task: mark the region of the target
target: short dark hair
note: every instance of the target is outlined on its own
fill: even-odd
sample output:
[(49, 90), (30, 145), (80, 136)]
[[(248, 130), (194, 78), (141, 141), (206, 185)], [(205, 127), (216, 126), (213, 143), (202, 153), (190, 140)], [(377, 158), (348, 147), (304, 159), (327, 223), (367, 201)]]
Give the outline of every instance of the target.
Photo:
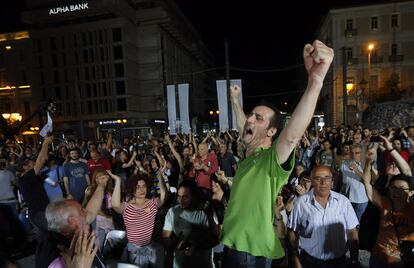
[(79, 154), (80, 152), (79, 148), (75, 147), (72, 148), (71, 147), (68, 151), (69, 153), (73, 151), (77, 151)]
[(200, 190), (198, 187), (196, 182), (192, 180), (186, 179), (187, 180), (183, 180), (179, 185), (177, 189), (178, 190), (181, 188), (187, 188), (190, 190), (192, 202), (191, 206), (195, 208), (197, 208), (200, 202), (201, 194), (200, 195)]
[(392, 182), (399, 180), (407, 182), (408, 186), (409, 184), (409, 189), (412, 190), (414, 189), (414, 179), (411, 177), (403, 174), (400, 174), (392, 176), (389, 182), (389, 184), (390, 186)]
[(272, 141), (276, 140), (276, 139), (279, 135), (283, 127), (283, 124), (281, 112), (272, 104), (265, 100), (262, 100), (259, 105), (260, 106), (264, 106), (272, 110), (274, 113), (270, 119), (269, 120), (269, 125), (267, 129), (274, 128), (277, 130), (275, 135), (272, 137)]
[(136, 190), (137, 184), (140, 180), (144, 181), (147, 187), (147, 191), (146, 196), (147, 198), (150, 197), (152, 184), (149, 177), (147, 175), (140, 173), (132, 175), (126, 180), (125, 187), (125, 194), (128, 199), (134, 198)]

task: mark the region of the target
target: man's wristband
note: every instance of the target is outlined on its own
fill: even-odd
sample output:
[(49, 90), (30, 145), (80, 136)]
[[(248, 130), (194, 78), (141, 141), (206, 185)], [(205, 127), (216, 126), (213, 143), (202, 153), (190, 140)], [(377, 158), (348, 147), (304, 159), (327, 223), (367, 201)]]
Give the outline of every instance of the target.
[(392, 150), (388, 150), (386, 151), (390, 153), (395, 150), (395, 148), (390, 149)]

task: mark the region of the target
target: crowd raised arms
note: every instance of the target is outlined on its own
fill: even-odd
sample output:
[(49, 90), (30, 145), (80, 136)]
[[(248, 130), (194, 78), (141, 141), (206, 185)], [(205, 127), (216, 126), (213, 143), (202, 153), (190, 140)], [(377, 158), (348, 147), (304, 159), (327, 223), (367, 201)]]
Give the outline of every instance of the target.
[[(257, 106), (249, 113), (244, 112), (239, 101), (240, 87), (230, 87), (231, 102), (236, 114), (238, 131), (181, 134), (158, 137), (123, 137), (120, 141), (110, 131), (100, 140), (81, 141), (75, 136), (58, 141), (52, 136), (46, 138), (38, 145), (6, 143), (0, 149), (0, 215), (7, 224), (0, 226), (12, 239), (6, 240), (0, 250), (10, 256), (27, 244), (27, 238), (20, 234), (34, 234), (38, 248), (36, 252), (36, 267), (105, 267), (110, 262), (129, 263), (141, 267), (242, 267), (243, 260), (250, 259), (254, 267), (269, 267), (273, 264), (287, 267), (358, 267), (360, 250), (370, 251), (370, 267), (412, 267), (413, 258), (408, 252), (414, 241), (414, 193), (412, 173), (414, 158), (414, 126), (401, 126), (397, 128), (371, 129), (358, 125), (350, 126), (327, 126), (317, 129), (309, 125), (326, 73), (333, 58), (333, 51), (318, 40), (304, 47), (304, 61), (308, 76), (308, 85), (287, 126), (283, 130), (281, 113), (268, 102)], [(5, 229), (17, 222), (22, 229)]]

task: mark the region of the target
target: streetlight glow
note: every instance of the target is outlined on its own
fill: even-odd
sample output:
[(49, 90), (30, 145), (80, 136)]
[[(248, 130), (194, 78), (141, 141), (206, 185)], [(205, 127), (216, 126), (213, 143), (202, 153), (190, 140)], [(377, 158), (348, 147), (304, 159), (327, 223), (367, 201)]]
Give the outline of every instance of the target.
[(209, 111), (209, 114), (212, 115), (215, 113), (213, 111)]
[(371, 51), (374, 49), (374, 44), (370, 43), (368, 46), (368, 50)]

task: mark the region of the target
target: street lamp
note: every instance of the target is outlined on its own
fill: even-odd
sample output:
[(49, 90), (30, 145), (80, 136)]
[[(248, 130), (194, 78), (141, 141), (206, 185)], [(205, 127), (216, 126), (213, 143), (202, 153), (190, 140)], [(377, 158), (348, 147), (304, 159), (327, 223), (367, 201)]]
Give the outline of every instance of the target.
[(370, 43), (367, 48), (368, 48), (368, 82), (369, 80), (368, 85), (369, 103), (370, 105), (372, 101), (371, 83), (371, 54), (374, 49), (375, 49), (375, 45), (372, 43)]
[(8, 123), (13, 124), (21, 121), (23, 116), (18, 113), (3, 113), (2, 116)]

